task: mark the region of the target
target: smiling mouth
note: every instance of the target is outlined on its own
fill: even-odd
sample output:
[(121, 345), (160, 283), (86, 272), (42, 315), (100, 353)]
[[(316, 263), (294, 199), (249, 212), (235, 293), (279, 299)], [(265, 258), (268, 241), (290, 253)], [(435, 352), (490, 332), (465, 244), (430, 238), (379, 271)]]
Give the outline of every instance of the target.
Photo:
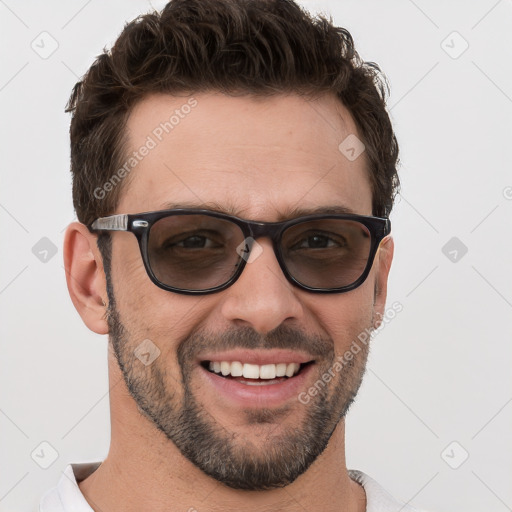
[(302, 372), (304, 368), (314, 363), (314, 361), (310, 361), (306, 363), (287, 363), (267, 364), (261, 365), (245, 363), (238, 361), (202, 361), (201, 366), (211, 373), (227, 379), (233, 379), (239, 382), (250, 385), (257, 385), (276, 384), (287, 380), (296, 376)]

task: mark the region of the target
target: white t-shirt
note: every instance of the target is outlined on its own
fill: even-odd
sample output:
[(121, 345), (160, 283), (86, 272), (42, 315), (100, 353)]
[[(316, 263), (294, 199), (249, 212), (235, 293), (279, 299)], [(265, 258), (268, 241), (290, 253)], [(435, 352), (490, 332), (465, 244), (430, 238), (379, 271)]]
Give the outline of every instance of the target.
[[(39, 508), (39, 512), (94, 512), (81, 492), (77, 483), (85, 479), (99, 467), (100, 463), (87, 463), (85, 464), (71, 464), (66, 467), (56, 487), (50, 490), (42, 497)], [(421, 512), (396, 500), (389, 494), (375, 481), (363, 472), (355, 470), (349, 470), (350, 478), (362, 485), (366, 493), (367, 507), (366, 512)]]

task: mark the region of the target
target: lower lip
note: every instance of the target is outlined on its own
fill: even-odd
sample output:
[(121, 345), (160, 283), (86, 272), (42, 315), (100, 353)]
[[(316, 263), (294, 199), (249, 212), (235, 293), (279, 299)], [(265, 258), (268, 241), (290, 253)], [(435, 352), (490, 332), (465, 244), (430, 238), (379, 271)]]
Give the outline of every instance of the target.
[(313, 370), (314, 362), (306, 366), (295, 376), (280, 382), (267, 384), (255, 385), (244, 384), (234, 379), (223, 377), (211, 372), (200, 366), (199, 367), (201, 378), (205, 380), (207, 384), (213, 387), (216, 393), (234, 404), (238, 407), (253, 408), (267, 408), (281, 406), (287, 401), (292, 399), (298, 402), (298, 397), (299, 393), (306, 390), (306, 382), (308, 377)]

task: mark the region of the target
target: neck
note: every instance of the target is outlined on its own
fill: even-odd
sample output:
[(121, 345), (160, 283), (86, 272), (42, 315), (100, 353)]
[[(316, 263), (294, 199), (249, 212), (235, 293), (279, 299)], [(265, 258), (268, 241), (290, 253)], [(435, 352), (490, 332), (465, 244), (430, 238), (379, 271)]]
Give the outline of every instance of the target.
[(345, 435), (344, 420), (340, 421), (324, 451), (307, 471), (286, 487), (272, 490), (250, 491), (232, 489), (205, 474), (181, 454), (174, 444), (147, 419), (139, 411), (128, 391), (116, 365), (111, 364), (109, 373), (112, 426), (112, 440), (107, 458), (93, 474), (79, 484), (80, 490), (95, 511), (123, 512), (149, 510), (153, 512), (195, 511), (255, 512), (279, 510), (285, 512), (299, 509), (310, 510), (360, 512), (366, 511), (366, 497), (362, 487), (350, 479), (346, 468), (344, 439)]

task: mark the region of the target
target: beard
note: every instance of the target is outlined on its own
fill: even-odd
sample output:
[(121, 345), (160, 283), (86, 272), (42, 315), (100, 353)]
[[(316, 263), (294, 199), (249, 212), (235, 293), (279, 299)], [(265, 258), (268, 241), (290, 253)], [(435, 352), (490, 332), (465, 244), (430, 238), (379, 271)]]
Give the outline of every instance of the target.
[[(188, 460), (210, 477), (234, 489), (253, 490), (267, 490), (286, 486), (302, 475), (324, 451), (339, 421), (344, 418), (360, 387), (365, 370), (369, 344), (362, 344), (361, 350), (349, 361), (345, 361), (343, 367), (330, 382), (317, 387), (318, 393), (307, 403), (288, 404), (279, 408), (244, 409), (239, 412), (247, 424), (254, 426), (258, 444), (252, 442), (251, 437), (226, 428), (201, 405), (193, 391), (192, 374), (198, 370), (196, 355), (212, 347), (221, 350), (237, 348), (262, 349), (282, 348), (303, 350), (314, 357), (318, 380), (331, 369), (337, 359), (334, 349), (334, 341), (330, 338), (307, 335), (299, 330), (281, 325), (264, 336), (249, 328), (233, 328), (221, 333), (198, 332), (184, 338), (179, 344), (176, 352), (181, 375), (171, 375), (165, 363), (165, 357), (158, 357), (147, 367), (133, 354), (141, 338), (133, 336), (122, 322), (116, 305), (112, 286), (107, 275), (109, 298), (108, 312), (109, 338), (127, 387), (142, 414), (172, 442)], [(296, 413), (297, 419), (288, 428), (279, 423), (280, 419), (293, 413), (299, 407), (304, 409)]]

